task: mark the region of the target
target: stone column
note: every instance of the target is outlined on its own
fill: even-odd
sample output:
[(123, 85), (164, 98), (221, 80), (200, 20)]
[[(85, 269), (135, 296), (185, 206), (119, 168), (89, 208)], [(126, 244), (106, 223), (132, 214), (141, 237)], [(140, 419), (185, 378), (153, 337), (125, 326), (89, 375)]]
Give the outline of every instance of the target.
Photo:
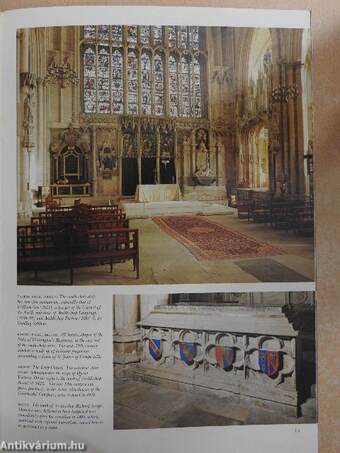
[(176, 175), (174, 183), (179, 183), (182, 191), (182, 187), (180, 176), (180, 166), (178, 153), (177, 140), (177, 130), (175, 127), (174, 132), (174, 155), (175, 171), (175, 175)]
[(195, 133), (195, 129), (193, 129), (191, 135), (191, 165), (190, 184), (192, 180), (192, 178), (196, 170), (196, 146)]
[(32, 100), (35, 93), (35, 81), (36, 77), (30, 73), (29, 50), (29, 29), (24, 29), (20, 36), (20, 113), (18, 116), (18, 127), (20, 131), (19, 142), (19, 154), (18, 158), (20, 171), (19, 178), (19, 198), (18, 215), (22, 218), (30, 217), (32, 210), (32, 202), (30, 182), (30, 151), (33, 146), (33, 130), (34, 122)]
[(160, 160), (161, 152), (160, 145), (161, 147), (160, 140), (160, 133), (159, 126), (157, 126), (156, 129), (156, 162), (157, 180), (157, 184), (160, 184)]
[(137, 152), (138, 172), (138, 184), (140, 185), (142, 182), (142, 159), (143, 155), (142, 155), (141, 136), (141, 126), (139, 122), (138, 121), (137, 128)]
[(137, 323), (140, 317), (139, 296), (135, 295), (118, 295), (114, 297), (114, 322), (113, 345), (113, 360), (115, 364), (127, 364), (137, 362), (139, 361), (139, 354), (140, 332)]
[(93, 186), (92, 188), (93, 196), (96, 196), (97, 194), (98, 189), (97, 184), (97, 133), (96, 126), (93, 126), (92, 133), (92, 170), (91, 168)]
[(295, 168), (296, 178), (296, 183), (297, 195), (300, 197), (305, 195), (306, 190), (305, 186), (304, 173), (304, 136), (307, 132), (304, 130), (303, 107), (303, 99), (302, 92), (303, 94), (302, 79), (302, 63), (298, 61), (293, 64), (293, 82), (296, 88), (295, 97), (295, 124), (296, 132), (295, 130), (296, 138), (295, 144), (296, 150), (296, 164)]

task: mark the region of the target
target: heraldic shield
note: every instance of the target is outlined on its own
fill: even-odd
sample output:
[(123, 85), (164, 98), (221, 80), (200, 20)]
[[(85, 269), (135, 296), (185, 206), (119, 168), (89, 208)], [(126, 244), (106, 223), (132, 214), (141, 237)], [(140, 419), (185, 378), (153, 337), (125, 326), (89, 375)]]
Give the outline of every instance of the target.
[(161, 341), (160, 339), (152, 338), (148, 340), (149, 346), (149, 352), (152, 358), (157, 361), (161, 358), (162, 354), (162, 348)]
[(179, 344), (180, 354), (181, 360), (185, 362), (187, 365), (191, 365), (194, 363), (194, 359), (197, 353), (197, 348), (195, 344), (193, 343), (184, 342)]
[(258, 364), (261, 371), (271, 378), (275, 378), (279, 371), (281, 367), (281, 351), (269, 351), (260, 349), (258, 352)]
[(235, 348), (218, 345), (216, 345), (215, 348), (215, 355), (216, 361), (218, 366), (223, 369), (226, 370), (231, 367), (231, 366), (235, 360)]

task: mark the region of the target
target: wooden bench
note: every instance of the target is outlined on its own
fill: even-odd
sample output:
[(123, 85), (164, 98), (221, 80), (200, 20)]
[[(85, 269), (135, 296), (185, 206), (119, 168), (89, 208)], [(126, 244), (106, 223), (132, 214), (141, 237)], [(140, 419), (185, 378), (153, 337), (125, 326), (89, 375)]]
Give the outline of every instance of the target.
[(303, 200), (287, 199), (288, 200), (280, 199), (273, 199), (271, 206), (270, 218), (269, 222), (271, 227), (277, 229), (281, 228), (287, 230), (292, 229), (294, 219), (295, 211), (305, 204)]
[(249, 193), (249, 219), (252, 218), (254, 222), (262, 222), (266, 223), (269, 221), (270, 217), (271, 210), (271, 206), (273, 195), (271, 192), (266, 192), (254, 191)]
[(38, 272), (45, 270), (69, 269), (71, 286), (73, 284), (75, 268), (85, 266), (93, 266), (109, 264), (111, 273), (114, 264), (129, 261), (133, 261), (133, 269), (139, 279), (139, 245), (138, 230), (125, 228), (106, 228), (87, 230), (74, 229), (70, 225), (62, 229), (55, 230), (49, 225), (40, 230), (41, 226), (34, 226), (18, 227), (17, 244), (17, 262), (18, 272), (33, 271), (37, 280)]
[(95, 212), (85, 217), (74, 217), (70, 214), (39, 213), (39, 216), (33, 217), (31, 219), (31, 225), (44, 225), (48, 224), (55, 225), (60, 225), (80, 223), (88, 224), (86, 223), (104, 222), (111, 223), (112, 227), (129, 227), (129, 222), (127, 218), (125, 213), (121, 211), (117, 213), (112, 213), (108, 212), (104, 214)]
[(32, 217), (31, 224), (61, 224), (78, 223), (82, 222), (86, 223), (89, 221), (109, 221), (116, 222), (118, 226), (123, 226), (128, 227), (128, 221), (126, 217), (126, 213), (121, 209), (119, 208), (107, 210), (95, 210), (84, 208), (79, 209), (71, 209), (63, 210), (59, 209), (53, 210), (48, 210), (39, 214), (38, 218), (36, 217)]
[(250, 207), (249, 202), (249, 194), (250, 190), (242, 189), (236, 189), (236, 202), (238, 214), (238, 218), (242, 219), (246, 218), (249, 219), (249, 211)]
[(294, 234), (298, 235), (300, 234), (309, 235), (313, 235), (314, 231), (314, 209), (312, 204), (308, 202), (301, 206), (293, 208), (292, 223), (292, 227)]

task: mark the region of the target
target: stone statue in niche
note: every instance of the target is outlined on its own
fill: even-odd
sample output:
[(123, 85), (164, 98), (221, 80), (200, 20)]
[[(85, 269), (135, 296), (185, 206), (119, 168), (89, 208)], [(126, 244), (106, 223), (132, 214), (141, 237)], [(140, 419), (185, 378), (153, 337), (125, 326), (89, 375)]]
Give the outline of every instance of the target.
[(193, 180), (196, 184), (201, 185), (211, 185), (216, 179), (213, 174), (210, 164), (210, 156), (209, 151), (206, 146), (204, 141), (202, 140), (198, 147), (196, 155), (196, 167), (195, 172), (193, 176)]
[(136, 147), (134, 135), (131, 133), (125, 133), (123, 136), (123, 157), (128, 158), (132, 158), (137, 157)]
[(211, 174), (209, 152), (204, 142), (202, 141), (199, 146), (197, 151), (196, 158), (196, 168), (195, 175), (204, 176), (211, 176)]
[(102, 173), (104, 179), (110, 179), (118, 167), (118, 161), (117, 154), (115, 148), (108, 143), (104, 143), (99, 153), (98, 159), (99, 169)]

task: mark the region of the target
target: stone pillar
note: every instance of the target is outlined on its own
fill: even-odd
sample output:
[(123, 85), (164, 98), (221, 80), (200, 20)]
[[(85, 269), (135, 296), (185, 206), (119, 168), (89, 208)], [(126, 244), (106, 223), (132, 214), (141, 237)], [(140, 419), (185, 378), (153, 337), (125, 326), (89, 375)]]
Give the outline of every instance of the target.
[(289, 135), (288, 139), (289, 145), (289, 150), (288, 173), (290, 193), (291, 196), (295, 196), (297, 193), (297, 183), (296, 174), (294, 170), (296, 165), (296, 135), (298, 131), (296, 129), (295, 108), (295, 104), (296, 100), (294, 96), (288, 95), (294, 87), (294, 83), (293, 64), (287, 64), (287, 90), (289, 90), (287, 93), (287, 113), (288, 117), (287, 120)]
[(299, 197), (304, 196), (306, 192), (304, 176), (304, 134), (308, 133), (304, 130), (303, 107), (303, 99), (302, 92), (303, 94), (302, 79), (302, 65), (299, 61), (294, 63), (293, 68), (293, 83), (296, 88), (295, 97), (295, 122), (296, 132), (295, 130), (296, 138), (295, 144), (296, 146), (296, 166), (295, 166), (297, 194)]
[(174, 182), (177, 183), (179, 183), (181, 187), (182, 186), (179, 175), (180, 171), (180, 165), (178, 152), (177, 141), (177, 130), (175, 127), (174, 132), (174, 157), (175, 169), (175, 173), (176, 177)]
[(196, 170), (196, 146), (195, 133), (195, 129), (193, 129), (191, 135), (191, 165), (190, 184), (192, 180), (192, 178)]
[(137, 323), (140, 317), (139, 296), (135, 295), (118, 295), (114, 297), (114, 312), (113, 355), (113, 360), (115, 364), (127, 364), (137, 362), (139, 361), (139, 354), (140, 332)]
[(91, 171), (92, 175), (92, 190), (93, 196), (97, 196), (97, 144), (97, 133), (96, 126), (93, 126), (92, 133), (92, 167)]
[(141, 126), (139, 122), (138, 121), (137, 130), (137, 152), (138, 172), (138, 184), (140, 185), (142, 182), (142, 159), (143, 155), (142, 154), (141, 137)]
[(160, 184), (160, 161), (161, 151), (160, 146), (161, 148), (160, 139), (160, 133), (159, 126), (157, 126), (156, 129), (156, 164), (157, 184)]
[(35, 75), (30, 73), (29, 50), (29, 29), (24, 29), (20, 35), (20, 109), (18, 117), (18, 127), (20, 131), (20, 135), (18, 135), (19, 142), (18, 151), (19, 154), (18, 159), (20, 171), (18, 193), (19, 191), (18, 216), (22, 218), (26, 218), (31, 216), (32, 208), (32, 202), (30, 182), (30, 151), (34, 145), (33, 138), (34, 121), (33, 108), (33, 104), (32, 100), (35, 93), (36, 81)]

